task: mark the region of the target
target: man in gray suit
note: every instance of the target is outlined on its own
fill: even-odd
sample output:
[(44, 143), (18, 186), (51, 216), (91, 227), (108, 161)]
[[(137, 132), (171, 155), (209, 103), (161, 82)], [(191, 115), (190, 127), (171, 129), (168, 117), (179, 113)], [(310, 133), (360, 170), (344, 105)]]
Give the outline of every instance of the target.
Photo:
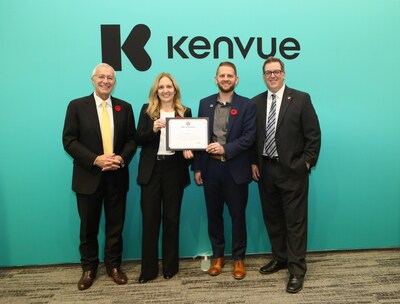
[(252, 99), (257, 106), (257, 138), (254, 151), (254, 159), (252, 167), (253, 178), (258, 184), (264, 220), (269, 236), (272, 248), (273, 259), (259, 270), (263, 274), (271, 274), (281, 269), (288, 268), (290, 275), (286, 290), (290, 293), (296, 293), (302, 289), (305, 275), (307, 269), (305, 259), (307, 244), (307, 224), (309, 173), (311, 168), (316, 164), (320, 149), (321, 135), (318, 118), (311, 102), (310, 94), (292, 89), (285, 85), (285, 70), (284, 63), (278, 58), (270, 57), (263, 63), (263, 74), (268, 90), (258, 95)]

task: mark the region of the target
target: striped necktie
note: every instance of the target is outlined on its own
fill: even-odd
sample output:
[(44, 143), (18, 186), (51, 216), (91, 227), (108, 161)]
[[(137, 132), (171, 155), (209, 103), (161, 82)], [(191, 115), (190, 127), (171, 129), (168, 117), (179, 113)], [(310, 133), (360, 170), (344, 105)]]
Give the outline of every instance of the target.
[(264, 146), (264, 155), (268, 156), (269, 157), (274, 157), (276, 153), (275, 133), (276, 111), (276, 95), (272, 93), (271, 98), (272, 96), (272, 102), (268, 117), (266, 132), (266, 136)]
[(102, 101), (102, 110), (101, 129), (103, 148), (104, 154), (112, 154), (113, 152), (113, 147), (111, 129), (110, 119), (106, 108), (106, 101)]

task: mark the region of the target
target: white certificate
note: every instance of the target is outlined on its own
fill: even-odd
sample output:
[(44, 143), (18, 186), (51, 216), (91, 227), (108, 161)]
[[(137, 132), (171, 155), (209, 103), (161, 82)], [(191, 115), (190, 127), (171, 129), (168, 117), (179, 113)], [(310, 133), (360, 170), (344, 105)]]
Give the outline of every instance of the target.
[(199, 117), (201, 118), (166, 118), (166, 129), (167, 149), (172, 150), (205, 150), (209, 143), (208, 118), (204, 117), (205, 118)]

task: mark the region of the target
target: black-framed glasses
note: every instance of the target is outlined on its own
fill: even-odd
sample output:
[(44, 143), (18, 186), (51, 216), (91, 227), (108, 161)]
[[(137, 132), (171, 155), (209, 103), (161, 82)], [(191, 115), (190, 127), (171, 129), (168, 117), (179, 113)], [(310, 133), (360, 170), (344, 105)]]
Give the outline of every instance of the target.
[(264, 75), (269, 77), (270, 76), (273, 74), (277, 76), (281, 74), (283, 71), (281, 70), (277, 70), (269, 71), (271, 70), (267, 70), (265, 71), (264, 71), (263, 75), (264, 73)]

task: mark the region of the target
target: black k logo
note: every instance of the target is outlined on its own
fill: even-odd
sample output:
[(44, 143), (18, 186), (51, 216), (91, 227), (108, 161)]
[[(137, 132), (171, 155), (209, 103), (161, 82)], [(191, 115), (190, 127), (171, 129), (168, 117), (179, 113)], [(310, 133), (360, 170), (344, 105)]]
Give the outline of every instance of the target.
[(144, 48), (151, 35), (150, 29), (145, 24), (139, 24), (134, 27), (121, 47), (120, 29), (120, 25), (101, 25), (102, 61), (113, 66), (116, 71), (122, 71), (121, 54), (121, 48), (130, 61), (135, 68), (140, 71), (147, 71), (151, 66), (151, 59), (150, 57)]

